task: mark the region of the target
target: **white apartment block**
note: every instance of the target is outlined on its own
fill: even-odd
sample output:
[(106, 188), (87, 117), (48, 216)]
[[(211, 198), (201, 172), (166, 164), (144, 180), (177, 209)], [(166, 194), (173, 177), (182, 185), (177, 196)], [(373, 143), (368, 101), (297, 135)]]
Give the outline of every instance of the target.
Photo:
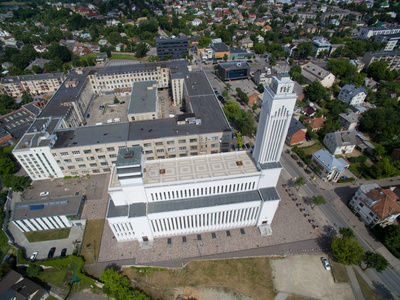
[[(124, 122), (94, 126), (85, 126), (86, 111), (94, 99), (95, 95), (88, 77), (93, 75), (91, 69), (71, 71), (63, 84), (50, 100), (39, 116), (21, 139), (13, 150), (13, 154), (28, 174), (32, 180), (39, 180), (55, 178), (61, 178), (65, 176), (82, 176), (89, 174), (109, 173), (112, 165), (116, 163), (118, 150), (126, 147), (139, 146), (143, 148), (143, 155), (149, 160), (192, 156), (230, 151), (232, 130), (223, 112), (203, 71), (193, 71), (189, 69), (186, 62), (180, 61), (175, 61), (170, 64), (163, 63), (167, 70), (173, 64), (175, 72), (184, 74), (184, 97), (188, 103), (187, 107), (189, 110), (187, 114), (178, 115), (174, 118), (155, 119)], [(120, 67), (121, 74), (126, 74), (132, 67), (136, 72), (138, 65), (125, 65)], [(158, 67), (154, 64), (140, 64), (141, 68), (148, 70)], [(129, 84), (132, 90), (132, 85), (149, 84), (141, 80), (138, 82)], [(152, 93), (157, 93), (152, 82)], [(107, 66), (102, 72), (107, 73)], [(168, 70), (168, 85), (170, 80)]]
[(387, 63), (388, 69), (392, 70), (396, 69), (400, 69), (400, 51), (398, 50), (395, 50), (391, 51), (384, 51), (370, 52), (366, 52), (363, 57), (362, 60), (365, 64), (366, 69), (372, 63), (378, 61), (386, 61)]
[(359, 32), (358, 39), (363, 40), (365, 40), (371, 37), (379, 35), (388, 35), (400, 33), (400, 26), (387, 27), (385, 26), (382, 26), (378, 27), (371, 27), (361, 28)]
[(311, 84), (315, 81), (319, 81), (324, 87), (329, 88), (333, 85), (334, 82), (336, 77), (330, 72), (316, 65), (311, 62), (308, 63), (302, 66), (302, 74), (305, 78), (307, 83)]
[(49, 74), (26, 75), (14, 76), (10, 76), (3, 78), (0, 83), (0, 88), (8, 95), (14, 97), (21, 97), (24, 91), (28, 92), (32, 95), (38, 95), (46, 93), (52, 93), (56, 91), (60, 86), (64, 80), (65, 76), (64, 73), (51, 73)]
[(171, 77), (171, 84), (173, 103), (176, 106), (178, 106), (182, 104), (183, 97), (184, 93), (183, 89), (184, 87), (184, 78), (183, 74), (172, 74)]
[(112, 171), (109, 186), (110, 201), (107, 212), (107, 220), (115, 236), (118, 241), (137, 241), (143, 245), (150, 244), (155, 238), (205, 232), (249, 226), (257, 226), (263, 236), (272, 234), (271, 224), (280, 199), (275, 187), (282, 168), (279, 161), (283, 145), (292, 115), (297, 96), (293, 91), (294, 84), (286, 73), (273, 78), (272, 84), (266, 89), (253, 155), (247, 151), (223, 153), (149, 161), (144, 158), (141, 147), (120, 148), (118, 154), (116, 163)]
[(356, 139), (354, 130), (349, 130), (351, 131), (339, 131), (335, 132), (327, 133), (324, 138), (323, 141), (324, 144), (333, 155), (337, 155), (346, 154), (352, 153), (356, 145)]

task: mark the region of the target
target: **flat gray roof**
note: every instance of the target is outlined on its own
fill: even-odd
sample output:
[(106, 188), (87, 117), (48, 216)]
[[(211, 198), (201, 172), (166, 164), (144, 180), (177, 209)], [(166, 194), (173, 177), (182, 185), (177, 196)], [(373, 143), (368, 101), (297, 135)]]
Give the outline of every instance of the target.
[(157, 96), (157, 81), (144, 81), (142, 82), (134, 82), (133, 85), (129, 105), (128, 110), (128, 114), (136, 114), (156, 112)]
[[(139, 165), (141, 164), (142, 148), (137, 146), (135, 147), (128, 147), (120, 148), (118, 151), (117, 159), (116, 164), (117, 167)], [(121, 174), (124, 173), (123, 169), (119, 169), (117, 174)], [(134, 170), (141, 171), (141, 167), (135, 167), (137, 168), (133, 168)], [(130, 170), (128, 173), (132, 172), (132, 167)]]
[(227, 69), (233, 70), (246, 68), (250, 68), (250, 65), (245, 61), (235, 61), (231, 62), (222, 62), (217, 64), (222, 67), (222, 68), (226, 70)]
[(268, 187), (270, 188), (265, 188), (259, 189), (259, 191), (263, 200), (266, 202), (267, 201), (271, 201), (280, 200), (280, 197), (275, 187)]
[(65, 73), (44, 73), (42, 74), (30, 75), (26, 75), (10, 76), (3, 78), (2, 81), (3, 84), (13, 83), (17, 83), (22, 81), (39, 80), (57, 79), (61, 79), (64, 74)]
[(84, 69), (83, 74), (77, 74), (75, 70), (71, 70), (68, 75), (66, 80), (73, 79), (77, 79), (78, 83), (76, 87), (71, 87), (67, 88), (65, 85), (65, 80), (44, 108), (39, 116), (42, 117), (48, 117), (52, 116), (54, 117), (61, 116), (65, 116), (74, 107), (70, 106), (61, 105), (66, 102), (75, 102), (84, 88), (90, 69)]
[(79, 195), (75, 196), (69, 196), (53, 198), (30, 200), (18, 202), (15, 203), (13, 208), (12, 215), (12, 220), (16, 220), (36, 218), (46, 217), (51, 216), (74, 215), (78, 214), (81, 203), (83, 199), (83, 195)]
[(107, 212), (107, 218), (121, 217), (129, 215), (128, 214), (129, 207), (128, 205), (116, 206), (115, 205), (112, 199), (110, 199)]
[[(178, 64), (171, 68), (171, 72), (176, 73), (180, 73), (185, 72), (185, 78), (186, 88), (189, 95), (187, 102), (191, 107), (197, 118), (201, 118), (201, 125), (187, 124), (178, 125), (174, 118), (161, 119), (120, 123), (100, 125), (96, 126), (84, 126), (69, 130), (62, 130), (57, 133), (58, 138), (54, 148), (58, 148), (110, 143), (125, 141), (137, 141), (149, 139), (165, 138), (186, 135), (195, 135), (216, 132), (231, 132), (231, 129), (215, 97), (214, 91), (208, 81), (207, 77), (203, 71), (187, 72), (186, 61), (185, 64)], [(144, 66), (144, 63), (139, 66)]]
[(222, 195), (208, 196), (204, 197), (188, 198), (179, 200), (165, 201), (152, 202), (148, 203), (148, 214), (174, 211), (200, 208), (217, 206), (248, 202), (260, 201), (262, 200), (257, 190), (253, 191), (249, 191), (238, 193)]

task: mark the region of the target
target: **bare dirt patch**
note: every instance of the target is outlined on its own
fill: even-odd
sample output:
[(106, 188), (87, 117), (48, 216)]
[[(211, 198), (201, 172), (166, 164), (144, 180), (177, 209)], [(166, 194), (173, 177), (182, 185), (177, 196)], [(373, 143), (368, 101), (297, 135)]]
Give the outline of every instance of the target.
[[(180, 294), (188, 295), (195, 294), (200, 298), (193, 297), (197, 299), (241, 299), (245, 300), (250, 299), (273, 299), (276, 294), (273, 287), (270, 264), (270, 259), (266, 258), (247, 258), (245, 259), (238, 259), (203, 261), (195, 261), (190, 263), (182, 269), (126, 268), (123, 273), (133, 280), (135, 286), (141, 289), (155, 299), (175, 299), (174, 297)], [(213, 298), (218, 296), (223, 298)]]

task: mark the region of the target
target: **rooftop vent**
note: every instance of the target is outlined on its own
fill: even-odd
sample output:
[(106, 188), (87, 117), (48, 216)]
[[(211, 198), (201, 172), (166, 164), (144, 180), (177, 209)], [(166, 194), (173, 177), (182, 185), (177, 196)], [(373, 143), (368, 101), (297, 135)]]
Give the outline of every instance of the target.
[(129, 159), (133, 158), (133, 153), (132, 152), (128, 152), (124, 155), (124, 159)]
[(165, 169), (160, 169), (160, 174), (165, 174), (166, 170), (165, 172)]
[(243, 165), (242, 161), (236, 161), (236, 165), (238, 166), (242, 166)]

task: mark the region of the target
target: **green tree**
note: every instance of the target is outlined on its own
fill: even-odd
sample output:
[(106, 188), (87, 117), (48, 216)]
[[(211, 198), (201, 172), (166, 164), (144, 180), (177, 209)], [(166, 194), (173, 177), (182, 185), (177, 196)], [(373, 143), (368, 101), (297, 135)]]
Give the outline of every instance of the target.
[(352, 265), (357, 264), (357, 262), (361, 260), (364, 252), (363, 247), (359, 243), (357, 239), (353, 237), (347, 237), (345, 236), (341, 238), (334, 236), (331, 246), (331, 250), (334, 257), (336, 258), (338, 262), (347, 265)]
[(364, 270), (368, 268), (374, 268), (380, 273), (384, 271), (389, 265), (389, 263), (385, 257), (379, 253), (375, 253), (370, 251), (366, 251), (363, 256), (363, 260), (366, 265), (366, 266)]
[(386, 61), (378, 61), (371, 63), (368, 68), (367, 71), (368, 76), (373, 78), (374, 80), (378, 81), (385, 80), (386, 78), (386, 74), (387, 66), (388, 66)]
[(35, 74), (42, 74), (43, 72), (43, 70), (40, 66), (34, 65), (33, 64), (32, 69)]
[(199, 40), (199, 42), (198, 46), (202, 47), (206, 47), (210, 45), (209, 44), (212, 42), (211, 38), (205, 36), (201, 36)]
[(39, 276), (42, 271), (42, 268), (39, 266), (34, 264), (30, 264), (27, 269), (26, 272), (28, 276), (32, 278), (36, 277), (40, 277)]
[(228, 60), (228, 55), (225, 53), (223, 57), (223, 60), (226, 61)]
[(119, 101), (117, 97), (115, 95), (113, 102), (115, 104), (119, 103)]
[(103, 291), (107, 296), (117, 299), (130, 300), (150, 300), (150, 298), (143, 293), (137, 290), (133, 290), (130, 286), (130, 281), (127, 277), (122, 275), (117, 271), (113, 269), (105, 269), (100, 276), (100, 280), (104, 282)]
[(33, 98), (29, 92), (25, 91), (22, 94), (21, 99), (21, 103), (19, 104), (23, 105), (29, 103), (33, 101)]
[(150, 50), (147, 44), (143, 42), (139, 42), (141, 43), (137, 44), (136, 49), (136, 57), (141, 58), (141, 57), (145, 57), (149, 50)]
[(314, 195), (312, 198), (314, 205), (312, 208), (312, 210), (315, 206), (325, 204), (326, 202), (325, 198), (321, 195)]
[(3, 184), (5, 187), (9, 187), (13, 189), (15, 191), (22, 191), (30, 185), (31, 181), (29, 178), (29, 177), (20, 176), (16, 176), (12, 174), (8, 174), (4, 176), (3, 177)]
[(311, 43), (307, 42), (301, 42), (297, 47), (295, 52), (298, 59), (305, 59), (309, 56), (311, 55), (312, 51), (312, 47)]
[(254, 52), (257, 54), (262, 54), (266, 52), (266, 45), (261, 43), (255, 43), (253, 47)]
[(258, 107), (256, 103), (254, 103), (252, 107), (253, 112), (254, 111), (257, 110)]
[(49, 59), (54, 60), (58, 58), (62, 63), (71, 61), (72, 53), (71, 55), (70, 49), (69, 51), (67, 47), (57, 44), (59, 43), (53, 42), (51, 45), (47, 47), (48, 51), (46, 55)]
[(352, 229), (347, 227), (340, 227), (339, 229), (339, 233), (343, 236), (341, 237), (355, 238), (355, 235)]
[(294, 183), (297, 188), (297, 190), (299, 190), (301, 186), (305, 185), (306, 183), (305, 179), (303, 177), (299, 177), (299, 179), (298, 177)]
[(309, 101), (318, 102), (327, 98), (327, 96), (328, 98), (326, 89), (319, 81), (315, 81), (304, 89), (305, 93), (305, 95), (311, 100)]

